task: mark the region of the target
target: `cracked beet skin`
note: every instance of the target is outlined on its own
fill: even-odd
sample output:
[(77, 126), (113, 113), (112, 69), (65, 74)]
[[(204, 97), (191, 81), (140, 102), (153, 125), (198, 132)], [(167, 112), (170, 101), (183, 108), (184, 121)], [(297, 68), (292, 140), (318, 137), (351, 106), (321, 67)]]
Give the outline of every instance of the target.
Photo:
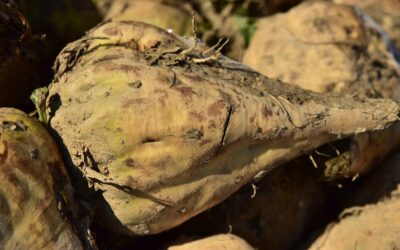
[(119, 21), (105, 23), (88, 32), (86, 36), (68, 45), (59, 55), (55, 64), (56, 78), (49, 87), (48, 110), (49, 124), (59, 139), (71, 167), (78, 171), (77, 177), (86, 188), (79, 191), (90, 201), (95, 212), (94, 219), (108, 228), (121, 233), (136, 235), (155, 234), (173, 227), (220, 202), (248, 182), (261, 170), (270, 169), (327, 142), (362, 131), (379, 130), (396, 121), (399, 110), (397, 103), (384, 99), (372, 100), (364, 98), (359, 100), (332, 95), (315, 93), (266, 77), (243, 65), (228, 59), (211, 50), (207, 51), (202, 47), (153, 26), (138, 22)]

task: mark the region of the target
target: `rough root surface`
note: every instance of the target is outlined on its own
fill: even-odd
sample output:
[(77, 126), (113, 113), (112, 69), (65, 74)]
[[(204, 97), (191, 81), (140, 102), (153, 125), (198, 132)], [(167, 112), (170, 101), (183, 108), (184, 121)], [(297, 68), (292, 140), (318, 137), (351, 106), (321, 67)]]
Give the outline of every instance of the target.
[(48, 100), (49, 124), (57, 132), (71, 159), (71, 165), (79, 169), (93, 190), (98, 190), (97, 211), (96, 219), (117, 232), (143, 235), (161, 232), (177, 225), (223, 200), (248, 181), (261, 170), (270, 168), (336, 138), (370, 130), (382, 129), (397, 120), (398, 104), (388, 100), (351, 99), (332, 95), (323, 95), (303, 90), (298, 87), (267, 78), (245, 66), (225, 58), (212, 50), (206, 51), (191, 47), (186, 41), (153, 26), (137, 22), (107, 22), (90, 31), (87, 36), (67, 46), (60, 54), (55, 64), (56, 77), (51, 86)]
[(18, 110), (1, 108), (0, 113), (0, 233), (0, 249), (82, 249), (81, 243), (65, 216), (66, 206), (71, 205), (71, 195), (72, 189), (56, 144), (42, 126), (37, 122)]
[[(347, 5), (341, 5), (328, 2), (315, 1), (313, 2), (305, 2), (287, 13), (262, 19), (258, 24), (258, 29), (244, 57), (244, 62), (270, 77), (276, 77), (280, 79), (317, 92), (335, 92), (351, 96), (360, 96), (377, 98), (384, 97), (400, 101), (400, 67), (394, 59), (392, 47), (386, 34), (371, 18), (361, 11)], [(346, 175), (354, 175), (365, 172), (383, 159), (400, 144), (400, 129), (398, 125), (385, 131), (372, 134), (368, 133), (357, 136), (352, 142), (350, 156), (342, 168), (346, 170)], [(337, 168), (332, 166), (327, 168)]]

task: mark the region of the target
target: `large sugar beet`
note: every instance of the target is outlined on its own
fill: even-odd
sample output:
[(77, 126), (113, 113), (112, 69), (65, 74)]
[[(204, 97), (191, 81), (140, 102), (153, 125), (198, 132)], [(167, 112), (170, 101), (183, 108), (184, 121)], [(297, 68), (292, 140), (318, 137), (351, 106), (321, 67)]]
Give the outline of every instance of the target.
[(368, 16), (350, 6), (318, 1), (304, 3), (294, 8), (287, 13), (262, 19), (258, 23), (258, 28), (244, 57), (244, 62), (269, 77), (276, 77), (280, 79), (300, 86), (306, 89), (322, 92), (332, 91), (354, 95), (363, 95), (371, 97), (383, 97), (396, 99), (400, 98), (399, 81), (399, 66), (393, 59), (393, 55), (388, 51), (384, 33)]
[(72, 208), (72, 188), (56, 144), (40, 124), (20, 111), (13, 109), (0, 108), (0, 115), (0, 237), (0, 249), (82, 249), (82, 245), (74, 230), (69, 223), (65, 216), (68, 211), (67, 207)]
[(97, 201), (97, 219), (109, 228), (119, 232), (133, 234), (154, 234), (177, 225), (221, 201), (238, 189), (261, 170), (271, 168), (315, 147), (341, 137), (368, 130), (382, 129), (397, 120), (398, 104), (388, 100), (351, 99), (330, 95), (323, 95), (303, 90), (298, 87), (267, 78), (245, 66), (208, 51), (200, 51), (187, 42), (156, 27), (142, 23), (122, 21), (105, 23), (91, 31), (82, 39), (68, 45), (60, 54), (55, 64), (56, 77), (49, 89), (48, 107), (49, 125), (57, 132), (71, 159), (71, 165), (75, 166), (95, 189), (100, 197)]
[[(258, 29), (249, 48), (244, 57), (244, 62), (270, 77), (277, 77), (281, 79), (308, 89), (320, 92), (336, 92), (352, 96), (382, 97), (400, 100), (400, 67), (394, 59), (386, 34), (382, 30), (372, 19), (362, 12), (350, 6), (318, 1), (307, 2), (293, 9), (289, 13), (262, 19), (258, 24)], [(350, 156), (345, 160), (334, 159), (325, 164), (332, 169), (339, 168), (332, 162), (342, 163), (342, 174), (349, 175), (354, 175), (365, 172), (373, 165), (378, 163), (400, 144), (400, 130), (398, 125), (379, 133), (370, 133), (359, 135), (352, 140), (348, 152)]]

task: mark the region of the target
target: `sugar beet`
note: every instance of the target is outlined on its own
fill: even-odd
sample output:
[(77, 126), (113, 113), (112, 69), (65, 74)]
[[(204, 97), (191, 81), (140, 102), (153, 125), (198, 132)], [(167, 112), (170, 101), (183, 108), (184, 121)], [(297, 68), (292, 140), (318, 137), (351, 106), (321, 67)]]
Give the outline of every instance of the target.
[(71, 225), (66, 218), (66, 213), (73, 208), (72, 188), (56, 144), (40, 124), (20, 111), (14, 109), (0, 108), (0, 239), (0, 249), (83, 249), (82, 244)]
[(303, 90), (298, 87), (267, 78), (247, 67), (219, 55), (213, 50), (205, 51), (182, 39), (153, 26), (137, 22), (107, 22), (92, 30), (83, 38), (67, 46), (60, 54), (55, 64), (56, 78), (49, 88), (48, 109), (49, 124), (58, 135), (70, 157), (70, 164), (80, 171), (93, 189), (98, 191), (98, 200), (91, 201), (97, 205), (97, 219), (109, 228), (118, 232), (143, 235), (157, 233), (177, 225), (223, 200), (263, 169), (268, 169), (327, 142), (359, 132), (382, 129), (397, 120), (398, 105), (392, 101), (381, 99), (373, 100), (362, 98), (358, 100), (331, 95), (319, 94)]
[[(365, 13), (350, 6), (318, 1), (304, 3), (285, 14), (278, 15), (260, 20), (251, 44), (244, 57), (244, 62), (270, 77), (277, 77), (283, 80), (317, 92), (335, 92), (352, 96), (365, 96), (377, 98), (385, 97), (400, 101), (400, 67), (394, 59), (392, 47), (385, 32)], [(345, 175), (349, 176), (363, 173), (382, 160), (392, 151), (400, 145), (400, 129), (398, 125), (381, 132), (360, 134), (351, 141), (347, 152), (349, 156), (334, 159), (325, 163), (331, 175)], [(342, 163), (341, 169), (347, 169), (339, 173), (335, 170)]]

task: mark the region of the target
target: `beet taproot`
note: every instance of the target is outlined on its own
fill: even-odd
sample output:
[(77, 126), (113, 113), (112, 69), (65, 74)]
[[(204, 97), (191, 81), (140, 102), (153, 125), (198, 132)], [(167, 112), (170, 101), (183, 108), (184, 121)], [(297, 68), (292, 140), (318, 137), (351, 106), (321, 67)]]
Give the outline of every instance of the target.
[(82, 231), (83, 226), (78, 226), (75, 215), (77, 207), (74, 202), (72, 186), (58, 149), (57, 145), (42, 125), (21, 111), (9, 108), (0, 108), (0, 235), (0, 249), (81, 249), (85, 246), (78, 236)]
[(68, 45), (60, 54), (55, 64), (55, 79), (49, 88), (48, 107), (49, 124), (65, 148), (65, 154), (70, 156), (69, 164), (80, 171), (98, 196), (90, 202), (96, 206), (97, 214), (96, 219), (108, 228), (121, 233), (144, 235), (158, 233), (173, 227), (220, 202), (246, 183), (261, 170), (270, 169), (303, 153), (337, 138), (371, 130), (380, 130), (397, 121), (398, 105), (390, 100), (361, 98), (357, 100), (334, 95), (312, 93), (292, 85), (268, 78), (243, 65), (220, 55), (214, 50), (205, 51), (189, 42), (154, 26), (138, 22), (121, 21), (117, 22), (107, 22), (90, 31), (85, 37)]
[[(301, 4), (287, 13), (262, 19), (258, 23), (258, 28), (244, 58), (245, 63), (270, 77), (276, 77), (280, 79), (317, 92), (335, 92), (346, 95), (379, 98), (389, 98), (396, 101), (400, 101), (400, 67), (394, 58), (392, 47), (385, 32), (368, 16), (362, 11), (349, 6), (320, 1), (313, 1)], [(327, 169), (327, 178), (333, 178), (343, 176), (353, 176), (367, 172), (371, 167), (381, 162), (389, 154), (400, 145), (400, 126), (396, 125), (382, 132), (360, 134), (350, 141), (348, 148), (337, 157), (322, 161)]]

